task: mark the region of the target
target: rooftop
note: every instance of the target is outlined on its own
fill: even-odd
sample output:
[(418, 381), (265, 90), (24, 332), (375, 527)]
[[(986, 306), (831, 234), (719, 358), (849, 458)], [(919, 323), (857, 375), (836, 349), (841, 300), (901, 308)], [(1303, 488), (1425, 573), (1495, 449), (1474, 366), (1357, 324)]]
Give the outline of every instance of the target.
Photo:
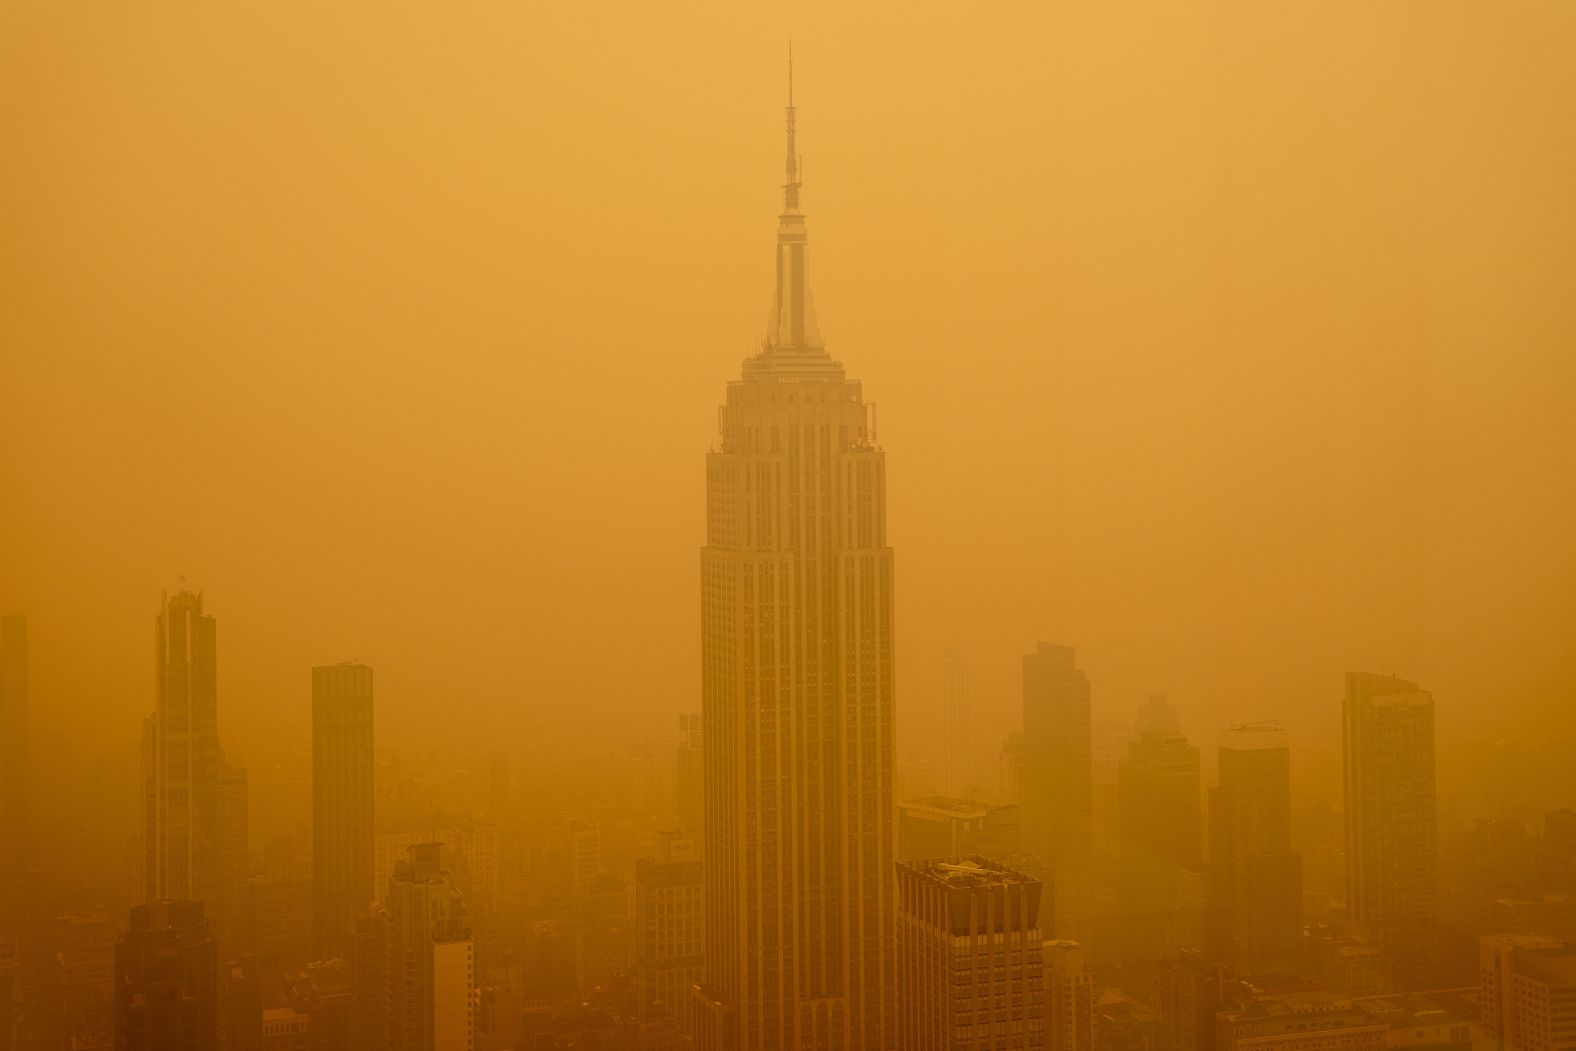
[(900, 869), (910, 870), (929, 883), (953, 889), (969, 889), (985, 887), (1039, 884), (1039, 880), (980, 855), (972, 855), (956, 859), (938, 858), (900, 862)]

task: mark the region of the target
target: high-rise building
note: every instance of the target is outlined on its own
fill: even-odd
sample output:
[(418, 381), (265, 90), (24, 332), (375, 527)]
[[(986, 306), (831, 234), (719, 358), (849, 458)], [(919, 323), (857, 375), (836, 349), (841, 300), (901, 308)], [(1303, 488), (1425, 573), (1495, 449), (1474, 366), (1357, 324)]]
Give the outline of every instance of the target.
[(639, 999), (640, 1020), (643, 1025), (670, 1024), (677, 1034), (687, 1035), (693, 1030), (693, 987), (702, 980), (704, 957), (703, 863), (699, 859), (673, 860), (642, 858), (635, 863), (635, 978)]
[(1023, 797), (1022, 787), (1023, 783), (1024, 753), (1023, 734), (1021, 730), (1011, 730), (1004, 740), (998, 756), (997, 772), (998, 776), (997, 800), (1006, 805), (1020, 805)]
[(27, 884), (29, 780), (27, 740), (28, 736), (28, 679), (27, 620), (21, 613), (0, 615), (0, 936), (15, 936), (22, 923), (24, 907), (24, 889)]
[(1091, 858), (1093, 843), (1093, 748), (1090, 683), (1078, 666), (1073, 648), (1041, 642), (1033, 653), (1023, 657), (1023, 715), (1021, 812), (1025, 852), (1041, 857), (1050, 872), (1054, 919), (1053, 932), (1057, 939), (1086, 941), (1092, 924)]
[(474, 1011), (472, 994), (476, 986), (473, 949), (463, 896), (445, 862), (442, 843), (413, 845), (390, 879), (386, 897), (387, 923), (385, 970), (387, 1051), (469, 1051), (474, 1045)]
[(949, 649), (945, 655), (942, 668), (944, 772), (944, 790), (949, 796), (965, 797), (971, 786), (971, 747), (970, 724), (972, 676), (968, 663), (957, 649)]
[(778, 226), (775, 299), (764, 344), (728, 387), (719, 443), (707, 457), (707, 543), (702, 554), (702, 690), (705, 760), (707, 969), (697, 1036), (702, 1051), (771, 1051), (808, 1046), (849, 1051), (891, 1047), (893, 1031), (893, 557), (887, 542), (884, 457), (861, 388), (828, 353), (818, 331), (806, 283), (806, 237), (790, 88), (785, 202)]
[(246, 770), (225, 764), (221, 768), (216, 785), (215, 844), (215, 867), (211, 897), (204, 910), (214, 931), (221, 961), (228, 961), (238, 953), (246, 935), (247, 915), (247, 879), (250, 874), (249, 859), (249, 780)]
[(1156, 969), (1155, 1012), (1155, 1051), (1215, 1051), (1215, 1013), (1221, 1008), (1228, 983), (1227, 969), (1224, 965), (1208, 961), (1198, 948), (1189, 948), (1158, 962)]
[(1210, 868), (1214, 878), (1214, 947), (1217, 954), (1243, 976), (1293, 975), (1302, 967), (1302, 858), (1291, 846), (1290, 753), (1285, 731), (1269, 723), (1234, 726), (1220, 734), (1218, 750), (1219, 777), (1210, 794)]
[[(250, 878), (245, 884), (246, 939), (245, 950), (267, 964), (280, 967), (298, 967), (311, 960), (325, 958), (314, 952), (314, 882), (310, 876), (292, 873), (271, 873)], [(349, 932), (347, 928), (343, 951), (334, 954), (332, 958), (348, 959)]]
[(115, 952), (115, 999), (114, 1003), (115, 1051), (215, 1051), (219, 1045), (219, 973), (216, 941), (206, 921), (201, 901), (160, 900), (132, 908), (130, 930), (119, 938)]
[(112, 1038), (116, 932), (109, 915), (99, 912), (67, 912), (57, 916), (55, 922), (55, 949), (53, 983), (59, 994), (61, 1031), (65, 1043), (74, 1049), (104, 1046)]
[(247, 873), (247, 784), (245, 772), (225, 764), (218, 733), (215, 620), (204, 612), (202, 595), (184, 591), (163, 598), (155, 626), (155, 712), (144, 721), (143, 740), (142, 852), (143, 898), (199, 901), (205, 904), (205, 922), (215, 936), (222, 958), (235, 948), (242, 925), (243, 884)]
[(701, 712), (681, 713), (679, 736), (675, 760), (675, 815), (680, 828), (701, 841), (704, 833), (704, 739)]
[(312, 669), (313, 739), (313, 899), (315, 952), (319, 959), (348, 958), (353, 921), (368, 911), (372, 898), (374, 856), (373, 671), (365, 665), (348, 663)]
[(156, 622), (156, 707), (144, 724), (144, 899), (213, 900), (217, 852), (218, 780), (223, 761), (219, 743), (216, 683), (215, 618), (202, 613), (202, 596), (184, 591), (172, 597), (165, 595)]
[(978, 854), (991, 858), (1009, 860), (1022, 855), (1021, 830), (1017, 806), (1000, 806), (963, 799), (944, 797), (924, 797), (900, 803), (898, 807), (898, 861), (913, 861), (937, 857), (954, 857)]
[(1094, 1006), (1095, 1002), (1093, 972), (1083, 946), (1075, 941), (1063, 939), (1046, 942), (1043, 947), (1047, 1039), (1045, 1045), (1049, 1051), (1091, 1051), (1094, 1044)]
[(896, 1046), (909, 1051), (1045, 1049), (1044, 987), (1041, 932), (1038, 926), (1041, 882), (979, 855), (958, 858), (905, 861), (897, 863), (898, 900), (897, 937), (898, 979)]
[(1130, 959), (1155, 960), (1163, 954), (1183, 875), (1201, 861), (1202, 831), (1199, 749), (1180, 736), (1147, 730), (1131, 743), (1118, 771), (1120, 877), (1125, 953)]
[(1436, 981), (1441, 956), (1433, 698), (1415, 684), (1387, 675), (1348, 673), (1343, 708), (1347, 907), (1352, 918), (1367, 928), (1376, 945), (1390, 962), (1395, 988), (1404, 991), (1431, 987)]
[(1493, 1051), (1570, 1051), (1576, 1047), (1576, 947), (1551, 938), (1533, 935), (1502, 935), (1482, 937), (1480, 953), (1481, 975), (1479, 1002), (1483, 1032)]
[(1133, 727), (1134, 734), (1141, 738), (1144, 734), (1151, 732), (1166, 736), (1179, 736), (1181, 732), (1177, 709), (1163, 694), (1151, 694), (1138, 710), (1135, 716)]
[(348, 1034), (350, 1051), (387, 1051), (388, 999), (387, 975), (389, 944), (389, 928), (387, 912), (380, 909), (353, 921), (349, 952), (350, 976)]

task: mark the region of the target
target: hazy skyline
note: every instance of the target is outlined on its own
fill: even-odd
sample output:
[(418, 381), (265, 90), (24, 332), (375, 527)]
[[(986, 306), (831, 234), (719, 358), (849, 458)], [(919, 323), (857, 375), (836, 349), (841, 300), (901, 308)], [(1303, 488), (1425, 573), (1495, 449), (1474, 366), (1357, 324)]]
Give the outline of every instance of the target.
[(0, 282), (0, 606), (29, 614), (32, 720), (42, 744), (68, 736), (93, 751), (129, 748), (152, 696), (151, 619), (182, 574), (219, 620), (221, 735), (241, 751), (308, 733), (311, 666), (357, 658), (379, 669), (379, 745), (659, 735), (699, 702), (696, 575), (703, 536), (701, 452), (716, 438), (717, 383), (759, 344), (768, 304), (784, 44), (794, 34), (817, 243), (815, 292), (829, 348), (868, 384), (886, 448), (898, 587), (898, 737), (904, 754), (929, 749), (939, 723), (942, 652), (956, 644), (974, 671), (974, 739), (991, 748), (1015, 719), (1019, 659), (1039, 638), (1077, 647), (1101, 719), (1166, 691), (1196, 736), (1232, 720), (1281, 717), (1296, 736), (1337, 737), (1343, 671), (1391, 671), (1430, 686), (1443, 732), (1497, 712), (1563, 714), (1575, 675), (1576, 455), (1576, 119), (1576, 10), (1567, 5), (1329, 4), (1305, 15), (1231, 2), (1116, 12), (1092, 3), (998, 7), (800, 4), (766, 13), (700, 3), (659, 10), (477, 6), (439, 12), (284, 4), (245, 13), (145, 4), (80, 16), (70, 8), (9, 9), (1, 18)]

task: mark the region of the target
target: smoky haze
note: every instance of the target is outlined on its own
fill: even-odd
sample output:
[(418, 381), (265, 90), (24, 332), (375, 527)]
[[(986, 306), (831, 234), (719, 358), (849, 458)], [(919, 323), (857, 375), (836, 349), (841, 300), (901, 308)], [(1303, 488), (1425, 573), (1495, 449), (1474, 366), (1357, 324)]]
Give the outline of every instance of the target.
[(1106, 4), (1057, 4), (535, 5), (109, 5), (11, 5), (0, 18), (0, 285), (0, 605), (29, 613), (34, 723), (42, 740), (124, 753), (150, 706), (152, 617), (183, 576), (218, 620), (222, 735), (240, 747), (305, 738), (311, 666), (355, 658), (377, 667), (380, 742), (448, 744), (666, 739), (677, 713), (699, 708), (698, 548), (704, 541), (704, 468), (726, 382), (764, 335), (780, 189), (784, 42), (795, 36), (811, 283), (829, 348), (877, 405), (896, 555), (899, 750), (926, 755), (939, 734), (942, 652), (957, 646), (973, 669), (982, 755), (1017, 721), (1018, 658), (1040, 638), (1077, 646), (1100, 716), (1125, 718), (1150, 692), (1166, 692), (1199, 735), (1234, 720), (1280, 718), (1299, 740), (1334, 736), (1345, 670), (1391, 671), (1426, 685), (1438, 700), (1442, 739), (1506, 715), (1569, 734), (1576, 615), (1576, 353), (1576, 8), (1564, 3)]

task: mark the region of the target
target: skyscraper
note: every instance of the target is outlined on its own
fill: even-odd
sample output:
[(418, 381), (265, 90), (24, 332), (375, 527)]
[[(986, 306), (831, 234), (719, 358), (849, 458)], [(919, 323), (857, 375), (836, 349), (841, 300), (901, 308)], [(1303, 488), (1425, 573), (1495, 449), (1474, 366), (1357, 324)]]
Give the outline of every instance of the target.
[(1091, 1051), (1093, 1043), (1094, 1007), (1094, 987), (1093, 974), (1083, 947), (1079, 942), (1064, 939), (1046, 942), (1043, 947), (1047, 1032), (1046, 1047), (1051, 1051)]
[(702, 553), (702, 675), (705, 763), (706, 973), (696, 1040), (702, 1049), (886, 1049), (893, 1039), (893, 562), (887, 542), (884, 458), (860, 387), (826, 351), (810, 302), (790, 66), (785, 197), (777, 234), (775, 297), (764, 344), (728, 387), (719, 443), (707, 458), (707, 543)]
[(1219, 778), (1210, 795), (1210, 866), (1214, 881), (1215, 950), (1242, 975), (1263, 976), (1292, 974), (1300, 970), (1302, 959), (1302, 858), (1291, 847), (1290, 776), (1289, 745), (1284, 730), (1269, 723), (1235, 726), (1221, 733), (1218, 750)]
[(1090, 869), (1093, 840), (1093, 757), (1090, 686), (1087, 676), (1077, 666), (1073, 648), (1041, 642), (1033, 653), (1023, 657), (1023, 717), (1021, 809), (1024, 851), (1041, 857), (1051, 874), (1055, 937), (1065, 940), (1087, 940), (1091, 923)]
[(959, 650), (947, 650), (942, 669), (944, 750), (945, 754), (945, 792), (951, 796), (961, 798), (967, 796), (970, 785), (970, 714), (972, 675), (969, 667)]
[(386, 898), (387, 925), (384, 979), (386, 986), (386, 1051), (468, 1051), (474, 1045), (474, 1014), (471, 994), (475, 987), (474, 955), (463, 897), (445, 863), (443, 844), (427, 843), (409, 847), (407, 859), (399, 864), (389, 882)]
[(216, 943), (206, 921), (202, 902), (158, 900), (131, 909), (131, 929), (119, 938), (115, 952), (115, 1051), (216, 1051), (219, 1045), (218, 960)]
[(1499, 935), (1480, 938), (1480, 1003), (1482, 1026), (1490, 1047), (1497, 1051), (1565, 1051), (1576, 1046), (1576, 947), (1552, 938), (1534, 935)]
[(372, 899), (374, 838), (373, 815), (373, 671), (365, 665), (349, 663), (312, 669), (313, 726), (313, 899), (315, 951), (319, 959), (348, 958), (353, 920), (366, 912)]
[(635, 957), (634, 978), (639, 997), (639, 1016), (643, 1024), (668, 1024), (677, 1033), (688, 1035), (692, 1030), (694, 1008), (690, 990), (703, 978), (703, 864), (697, 857), (674, 859), (670, 852), (667, 858), (639, 858), (635, 865)]
[(1129, 959), (1154, 960), (1162, 954), (1183, 873), (1201, 860), (1200, 750), (1181, 736), (1148, 730), (1132, 742), (1118, 772), (1121, 892), (1126, 931), (1130, 934), (1126, 949)]
[(1433, 698), (1413, 683), (1385, 675), (1348, 672), (1343, 709), (1347, 905), (1352, 918), (1366, 927), (1390, 964), (1395, 987), (1403, 991), (1430, 987), (1437, 977), (1440, 951), (1438, 865)]
[(213, 904), (219, 877), (219, 785), (223, 761), (219, 743), (216, 686), (216, 635), (214, 618), (203, 613), (202, 596), (184, 590), (173, 597), (165, 596), (156, 620), (156, 708), (144, 723), (143, 754), (143, 841), (144, 899), (192, 900)]
[(24, 907), (23, 889), (27, 884), (29, 779), (27, 741), (28, 687), (27, 620), (19, 614), (0, 615), (0, 936), (17, 935)]
[(1042, 940), (1038, 922), (1041, 882), (979, 855), (900, 862), (897, 866), (899, 909), (897, 926), (898, 986), (896, 1047), (909, 1051), (1021, 1049), (1036, 1051), (1046, 1048)]

